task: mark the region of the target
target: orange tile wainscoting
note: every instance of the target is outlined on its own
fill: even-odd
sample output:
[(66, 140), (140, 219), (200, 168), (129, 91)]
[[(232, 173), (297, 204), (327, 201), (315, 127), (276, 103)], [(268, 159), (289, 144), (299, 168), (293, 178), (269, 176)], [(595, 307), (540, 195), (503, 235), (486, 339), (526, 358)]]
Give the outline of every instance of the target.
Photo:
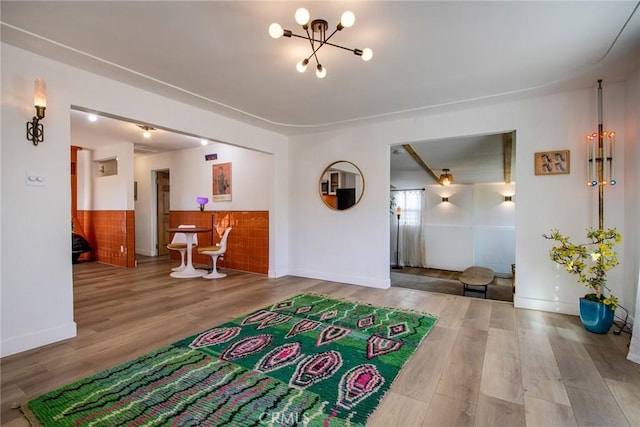
[[(268, 211), (170, 211), (169, 220), (169, 227), (176, 227), (181, 224), (191, 224), (206, 227), (212, 227), (213, 231), (206, 233), (198, 233), (198, 241), (200, 246), (211, 245), (219, 242), (222, 234), (227, 227), (233, 228), (227, 239), (227, 250), (223, 258), (218, 260), (218, 267), (258, 273), (263, 274), (268, 274), (269, 257), (269, 218)], [(199, 255), (195, 249), (192, 257), (194, 264), (205, 266), (210, 265), (212, 257), (205, 255)], [(175, 251), (171, 251), (170, 258), (180, 262), (180, 255)]]
[(84, 211), (78, 210), (77, 218), (88, 241), (92, 248), (92, 252), (80, 255), (80, 260), (92, 260), (118, 266), (131, 268), (135, 266), (135, 226), (134, 211)]

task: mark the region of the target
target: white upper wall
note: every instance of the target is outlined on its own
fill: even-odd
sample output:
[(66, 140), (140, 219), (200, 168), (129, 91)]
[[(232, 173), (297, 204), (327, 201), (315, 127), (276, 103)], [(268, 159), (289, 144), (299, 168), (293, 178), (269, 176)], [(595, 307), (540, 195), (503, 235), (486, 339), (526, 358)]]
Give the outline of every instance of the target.
[[(577, 314), (577, 297), (586, 294), (585, 289), (576, 284), (575, 277), (558, 270), (548, 257), (550, 242), (542, 238), (542, 234), (556, 227), (577, 239), (585, 235), (585, 228), (597, 226), (597, 192), (585, 186), (586, 172), (584, 136), (597, 128), (596, 93), (595, 88), (439, 114), (434, 114), (291, 138), (291, 174), (295, 179), (291, 186), (291, 245), (291, 273), (310, 277), (383, 287), (389, 286), (390, 255), (389, 251), (390, 219), (388, 203), (390, 178), (390, 146), (452, 137), (509, 132), (515, 130), (517, 135), (516, 168), (517, 194), (515, 208), (517, 282), (516, 306)], [(320, 174), (325, 166), (336, 160), (346, 160), (355, 163), (362, 170), (366, 185), (361, 203), (347, 211), (333, 211), (325, 207), (315, 191)], [(605, 84), (604, 99), (606, 127), (618, 131), (618, 159), (624, 159), (624, 104), (625, 84)], [(538, 176), (534, 174), (534, 152), (569, 149), (572, 157), (572, 170), (570, 175)], [(619, 182), (617, 186), (607, 189), (605, 212), (605, 225), (626, 232), (623, 210), (626, 182)], [(623, 278), (626, 266), (610, 271), (610, 285), (617, 296), (625, 295)], [(618, 163), (618, 176), (625, 176), (623, 161)], [(620, 255), (624, 256), (624, 242), (617, 247)]]
[[(209, 202), (205, 207), (205, 211), (222, 210), (248, 211), (263, 210), (272, 212), (273, 187), (275, 168), (274, 155), (224, 144), (214, 143), (207, 146), (159, 154), (139, 156), (135, 160), (135, 179), (138, 184), (138, 200), (135, 205), (136, 229), (136, 254), (156, 255), (154, 232), (157, 226), (154, 195), (155, 195), (154, 172), (160, 170), (168, 170), (170, 174), (170, 210), (187, 211), (197, 209), (196, 197), (201, 196), (209, 198)], [(217, 164), (231, 162), (232, 201), (213, 201), (213, 169)], [(217, 160), (205, 161), (205, 154), (218, 154)], [(269, 271), (274, 271), (277, 266), (271, 264), (277, 257), (270, 257)]]
[[(70, 112), (73, 105), (153, 124), (269, 153), (274, 155), (272, 172), (266, 179), (271, 190), (270, 211), (270, 255), (273, 259), (272, 275), (286, 274), (288, 267), (288, 157), (286, 137), (242, 123), (56, 62), (3, 43), (1, 49), (2, 82), (1, 221), (1, 350), (3, 356), (74, 336), (77, 328), (73, 320), (73, 285), (72, 281), (69, 168), (70, 164)], [(45, 141), (36, 147), (25, 139), (25, 124), (33, 115), (33, 81), (42, 77), (47, 82), (47, 109), (44, 121)], [(45, 186), (37, 187), (24, 185), (27, 171), (36, 172), (45, 178)], [(83, 188), (83, 195), (94, 190)]]
[[(2, 49), (1, 253), (2, 329), (2, 356), (75, 335), (70, 251), (69, 122), (71, 104), (190, 133), (272, 154), (270, 256), (276, 257), (271, 275), (293, 274), (378, 287), (389, 287), (389, 154), (391, 145), (460, 136), (517, 131), (516, 178), (518, 189), (515, 207), (517, 284), (516, 306), (571, 313), (577, 313), (577, 297), (585, 293), (567, 273), (558, 270), (548, 258), (549, 243), (540, 236), (555, 227), (576, 238), (584, 235), (584, 228), (597, 225), (596, 193), (585, 186), (584, 135), (596, 129), (596, 90), (589, 89), (526, 100), (377, 123), (335, 131), (287, 138), (134, 88), (3, 44)], [(618, 228), (625, 237), (628, 230), (638, 230), (638, 206), (624, 208), (626, 197), (637, 203), (636, 189), (637, 175), (627, 171), (627, 166), (639, 169), (637, 149), (632, 152), (629, 144), (638, 144), (637, 135), (628, 139), (624, 132), (638, 129), (637, 107), (634, 115), (625, 115), (625, 90), (631, 90), (631, 97), (640, 95), (636, 84), (605, 84), (604, 105), (606, 128), (618, 130), (618, 172), (622, 182), (606, 191), (605, 226)], [(318, 196), (318, 180), (325, 167), (336, 160), (350, 160), (362, 170), (366, 188), (360, 204), (346, 211), (329, 210)], [(25, 122), (32, 117), (33, 81), (40, 76), (47, 81), (48, 101), (44, 143), (36, 148), (24, 138)], [(535, 176), (532, 168), (535, 151), (571, 149), (572, 163), (571, 175)], [(630, 244), (637, 250), (638, 242), (624, 242), (618, 249), (623, 263), (609, 274), (611, 287), (626, 307), (637, 283), (624, 282), (637, 269), (639, 261), (626, 256), (625, 249)], [(37, 171), (47, 178), (45, 187), (26, 187), (23, 180), (27, 171)]]

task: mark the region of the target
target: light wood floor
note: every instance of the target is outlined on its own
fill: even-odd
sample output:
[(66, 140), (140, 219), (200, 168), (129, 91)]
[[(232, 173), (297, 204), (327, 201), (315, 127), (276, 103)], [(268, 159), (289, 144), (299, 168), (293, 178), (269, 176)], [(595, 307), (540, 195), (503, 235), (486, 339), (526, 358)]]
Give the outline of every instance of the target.
[(43, 393), (115, 365), (185, 337), (301, 292), (314, 292), (387, 306), (404, 307), (439, 315), (439, 321), (406, 365), (371, 419), (369, 426), (581, 426), (640, 426), (640, 366), (625, 360), (629, 335), (595, 335), (584, 330), (577, 317), (516, 309), (509, 303), (395, 288), (384, 290), (292, 277), (273, 279), (260, 275), (229, 271), (228, 278), (216, 280), (170, 278), (168, 274), (175, 261), (141, 262), (136, 269), (123, 269), (95, 263), (74, 265), (75, 320), (78, 326), (78, 337), (1, 359), (2, 392), (1, 425), (20, 426), (27, 424), (18, 411), (10, 408), (13, 402), (24, 402)]

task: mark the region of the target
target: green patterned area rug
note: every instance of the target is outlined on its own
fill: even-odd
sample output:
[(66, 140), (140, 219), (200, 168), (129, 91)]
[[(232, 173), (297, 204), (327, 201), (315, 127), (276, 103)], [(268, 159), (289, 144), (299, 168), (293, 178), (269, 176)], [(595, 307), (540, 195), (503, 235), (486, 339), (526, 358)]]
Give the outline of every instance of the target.
[(298, 425), (321, 426), (364, 426), (402, 367), (436, 322), (435, 317), (412, 311), (379, 307), (313, 294), (302, 294), (213, 328), (41, 396), (23, 405), (23, 412), (34, 425), (59, 426), (84, 425), (109, 426), (165, 425), (188, 426), (259, 426), (263, 425), (286, 426)]

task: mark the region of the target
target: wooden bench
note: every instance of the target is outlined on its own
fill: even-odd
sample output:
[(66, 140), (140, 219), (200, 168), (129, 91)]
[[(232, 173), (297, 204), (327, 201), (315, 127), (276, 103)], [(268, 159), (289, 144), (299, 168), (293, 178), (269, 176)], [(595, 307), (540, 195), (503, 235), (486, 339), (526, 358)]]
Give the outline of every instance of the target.
[[(485, 267), (475, 266), (466, 268), (458, 279), (463, 285), (463, 296), (466, 296), (466, 291), (478, 292), (483, 293), (486, 300), (487, 286), (493, 283), (494, 275), (493, 270)], [(475, 289), (469, 288), (469, 286), (478, 287), (483, 287), (483, 289)]]

